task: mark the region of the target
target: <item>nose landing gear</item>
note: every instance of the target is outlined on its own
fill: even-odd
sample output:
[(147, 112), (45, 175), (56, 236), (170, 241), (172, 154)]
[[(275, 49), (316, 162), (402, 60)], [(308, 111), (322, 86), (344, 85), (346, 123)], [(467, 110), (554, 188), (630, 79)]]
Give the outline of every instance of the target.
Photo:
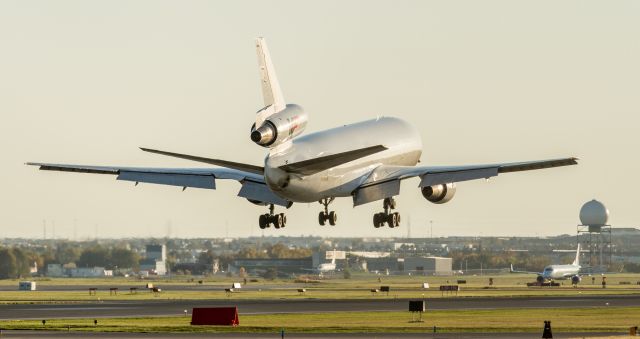
[(396, 201), (392, 198), (385, 198), (383, 204), (384, 212), (373, 214), (373, 224), (375, 228), (383, 227), (386, 222), (390, 228), (392, 228), (400, 226), (401, 217), (398, 212), (389, 212), (396, 208)]
[(324, 211), (321, 211), (318, 216), (318, 221), (320, 226), (324, 226), (326, 221), (329, 221), (330, 226), (335, 226), (337, 222), (337, 213), (334, 211), (328, 211), (328, 205), (336, 198), (332, 197), (330, 198), (326, 198), (319, 201), (324, 207)]
[(283, 228), (286, 226), (287, 219), (285, 214), (283, 213), (278, 214), (274, 214), (274, 206), (272, 203), (269, 207), (269, 213), (260, 215), (259, 218), (259, 227), (262, 229), (269, 228), (272, 224), (276, 229)]

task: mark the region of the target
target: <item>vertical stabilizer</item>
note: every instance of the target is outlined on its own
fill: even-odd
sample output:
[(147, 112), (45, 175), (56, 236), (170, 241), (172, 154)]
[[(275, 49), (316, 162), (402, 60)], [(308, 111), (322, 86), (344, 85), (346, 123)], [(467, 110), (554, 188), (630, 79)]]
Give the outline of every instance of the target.
[(578, 243), (576, 255), (575, 259), (573, 263), (573, 265), (579, 266), (577, 265), (579, 265), (580, 249), (580, 244)]
[(272, 114), (283, 110), (286, 106), (284, 99), (275, 71), (265, 39), (260, 37), (256, 39), (256, 45), (262, 92), (263, 96), (265, 109), (259, 111), (256, 118), (256, 128), (259, 128), (267, 117)]

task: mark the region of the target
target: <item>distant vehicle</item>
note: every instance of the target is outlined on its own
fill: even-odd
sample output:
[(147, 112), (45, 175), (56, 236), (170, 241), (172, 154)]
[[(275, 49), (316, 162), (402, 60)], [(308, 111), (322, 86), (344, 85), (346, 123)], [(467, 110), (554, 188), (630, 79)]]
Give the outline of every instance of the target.
[[(46, 170), (116, 175), (118, 180), (157, 184), (209, 189), (216, 189), (215, 179), (229, 179), (239, 181), (242, 186), (238, 195), (257, 205), (269, 206), (269, 212), (259, 216), (258, 225), (262, 229), (272, 226), (279, 228), (286, 226), (287, 221), (285, 213), (274, 213), (275, 205), (289, 208), (294, 202), (303, 203), (318, 202), (324, 206), (318, 215), (318, 223), (322, 226), (328, 222), (332, 226), (337, 223), (337, 212), (328, 210), (328, 205), (338, 197), (352, 198), (354, 207), (383, 199), (383, 211), (373, 215), (372, 224), (376, 229), (386, 224), (391, 228), (399, 226), (401, 218), (396, 209), (395, 196), (399, 195), (401, 180), (418, 176), (421, 180), (419, 187), (424, 198), (434, 204), (444, 204), (454, 197), (457, 182), (494, 177), (502, 173), (541, 169), (578, 164), (574, 157), (537, 161), (460, 166), (418, 166), (423, 148), (419, 131), (410, 123), (394, 117), (381, 117), (338, 127), (301, 136), (307, 124), (308, 116), (301, 106), (285, 102), (265, 40), (258, 37), (256, 44), (264, 105), (255, 115), (255, 121), (250, 129), (250, 139), (259, 146), (267, 148), (268, 152), (261, 166), (211, 158), (144, 148), (143, 151), (219, 166), (224, 168), (144, 168), (109, 166), (94, 166), (42, 163), (26, 163)], [(218, 118), (218, 124), (212, 127), (212, 133), (224, 129), (229, 119), (236, 117), (233, 112), (220, 112)], [(451, 139), (455, 139), (455, 126), (429, 126), (423, 128), (451, 128)]]
[(511, 273), (524, 273), (537, 274), (537, 282), (542, 283), (549, 281), (570, 279), (574, 285), (581, 281), (579, 258), (580, 254), (580, 244), (578, 244), (575, 258), (572, 264), (558, 265), (549, 265), (544, 268), (543, 272), (539, 272), (517, 271), (513, 269), (513, 265), (511, 265), (510, 270)]

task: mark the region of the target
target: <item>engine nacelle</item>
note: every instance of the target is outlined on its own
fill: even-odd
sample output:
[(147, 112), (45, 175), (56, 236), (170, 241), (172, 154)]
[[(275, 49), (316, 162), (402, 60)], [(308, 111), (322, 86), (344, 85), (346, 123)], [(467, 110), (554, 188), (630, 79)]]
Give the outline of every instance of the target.
[(285, 109), (269, 116), (265, 122), (256, 129), (255, 124), (251, 130), (251, 140), (264, 147), (274, 147), (286, 141), (291, 139), (300, 134), (304, 131), (308, 120), (308, 116), (300, 106), (293, 104), (288, 104)]
[(449, 183), (447, 184), (443, 184), (431, 186), (422, 187), (421, 191), (424, 198), (433, 203), (438, 204), (442, 204), (450, 201), (454, 197), (456, 190), (455, 183)]
[(571, 280), (573, 285), (576, 285), (580, 283), (581, 281), (581, 277), (579, 275), (575, 275), (573, 276), (572, 276)]

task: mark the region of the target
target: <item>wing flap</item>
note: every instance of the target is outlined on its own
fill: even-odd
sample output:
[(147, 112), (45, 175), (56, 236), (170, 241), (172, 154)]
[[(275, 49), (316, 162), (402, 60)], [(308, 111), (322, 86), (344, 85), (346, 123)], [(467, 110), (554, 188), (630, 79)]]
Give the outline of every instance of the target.
[(243, 197), (248, 199), (287, 207), (292, 204), (288, 201), (281, 198), (274, 193), (263, 183), (258, 183), (251, 181), (242, 181), (242, 186), (238, 194), (239, 197)]
[(175, 174), (169, 173), (153, 173), (121, 171), (116, 180), (149, 183), (185, 187), (208, 189), (216, 189), (215, 181), (215, 177), (211, 175)]
[(392, 180), (386, 182), (361, 188), (355, 191), (353, 195), (353, 202), (354, 206), (356, 206), (394, 196), (399, 195), (400, 189), (400, 180)]
[(454, 171), (435, 173), (428, 173), (422, 176), (420, 187), (430, 186), (449, 183), (465, 181), (485, 178), (486, 179), (498, 175), (499, 167), (491, 167), (489, 168), (484, 168)]

